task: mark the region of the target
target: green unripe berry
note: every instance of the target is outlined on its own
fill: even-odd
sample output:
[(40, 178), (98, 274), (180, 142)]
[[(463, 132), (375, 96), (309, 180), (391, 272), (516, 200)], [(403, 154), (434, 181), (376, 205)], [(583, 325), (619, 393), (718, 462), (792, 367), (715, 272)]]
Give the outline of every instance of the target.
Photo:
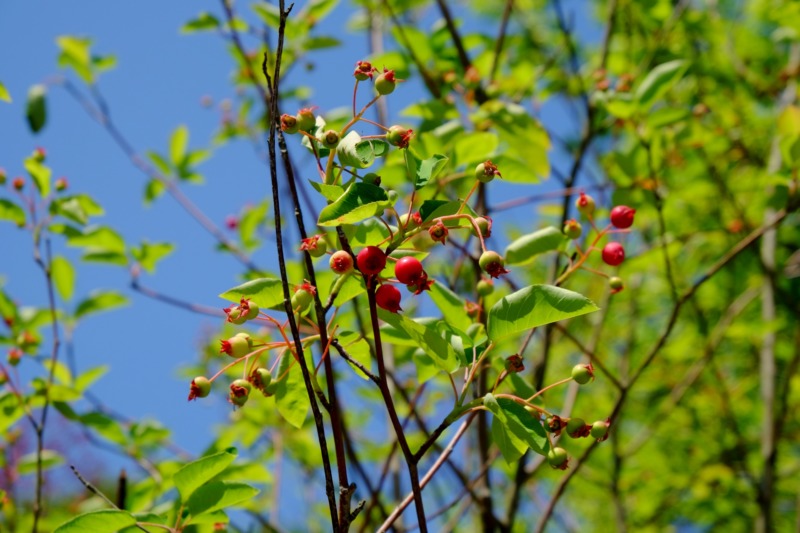
[(280, 119), (281, 129), (284, 133), (291, 134), (297, 133), (300, 129), (297, 117), (287, 114), (283, 114)]
[(555, 447), (548, 452), (547, 457), (548, 462), (552, 467), (557, 468), (564, 466), (568, 460), (568, 455), (565, 449), (559, 447)]
[(577, 438), (581, 436), (579, 433), (585, 428), (586, 424), (584, 420), (580, 418), (571, 418), (567, 424), (566, 431), (569, 436), (573, 438)]
[(496, 176), (500, 176), (500, 173), (496, 165), (489, 160), (484, 162), (477, 165), (474, 172), (475, 178), (479, 181), (483, 183), (488, 183), (492, 181)]
[(481, 279), (477, 284), (477, 291), (480, 296), (484, 297), (488, 296), (492, 294), (494, 290), (494, 283), (489, 279)]
[(238, 359), (247, 355), (251, 350), (251, 342), (249, 337), (235, 336), (223, 341), (222, 339), (221, 344), (220, 353), (224, 353), (234, 358)]
[(255, 387), (263, 392), (270, 385), (272, 381), (272, 376), (270, 370), (262, 367), (255, 370), (251, 376), (251, 380), (252, 380)]
[(603, 440), (607, 437), (609, 425), (607, 421), (597, 421), (592, 424), (590, 433), (591, 437), (599, 440)]
[(314, 298), (312, 293), (304, 289), (298, 289), (294, 294), (291, 299), (292, 308), (301, 312), (305, 311), (310, 305)]
[(592, 218), (595, 210), (595, 202), (593, 198), (585, 193), (581, 192), (579, 197), (576, 201), (575, 205), (577, 209), (585, 218), (590, 219)]
[(247, 381), (243, 379), (237, 379), (231, 384), (229, 398), (230, 402), (239, 407), (243, 406), (247, 401), (252, 388), (251, 384)]
[(393, 70), (385, 70), (384, 72), (378, 75), (375, 79), (374, 86), (377, 93), (381, 95), (387, 95), (392, 93), (396, 87), (396, 81)]
[(210, 392), (211, 388), (211, 383), (206, 377), (202, 376), (198, 376), (193, 379), (192, 384), (192, 392), (198, 397), (202, 398), (207, 397)]
[(592, 369), (589, 365), (582, 364), (578, 364), (573, 367), (571, 375), (574, 380), (578, 383), (582, 385), (588, 383), (594, 376)]
[(609, 279), (609, 285), (614, 293), (622, 291), (624, 288), (624, 284), (623, 280), (619, 277), (614, 276)]
[(308, 132), (314, 128), (316, 124), (316, 119), (314, 114), (312, 108), (305, 108), (300, 110), (296, 116), (296, 124), (299, 130)]
[(566, 221), (563, 229), (565, 236), (572, 240), (580, 238), (582, 234), (582, 226), (575, 219), (571, 219)]
[(323, 135), (321, 140), (324, 147), (332, 150), (338, 146), (340, 139), (339, 133), (332, 129), (326, 131)]

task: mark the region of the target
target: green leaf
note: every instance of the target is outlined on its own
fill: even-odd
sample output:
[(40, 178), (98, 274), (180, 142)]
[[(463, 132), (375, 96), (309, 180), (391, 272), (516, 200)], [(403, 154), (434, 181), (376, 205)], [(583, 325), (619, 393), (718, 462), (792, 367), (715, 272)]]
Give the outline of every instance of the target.
[(418, 347), (423, 349), (434, 361), (438, 367), (446, 372), (451, 373), (460, 367), (460, 359), (448, 341), (435, 330), (398, 313), (392, 313), (379, 308), (378, 314), (381, 319), (410, 337)]
[(59, 66), (72, 68), (75, 72), (85, 83), (90, 84), (94, 82), (92, 70), (90, 47), (92, 42), (90, 38), (81, 38), (67, 35), (58, 37), (56, 41), (61, 51), (58, 60)]
[(97, 203), (87, 193), (54, 199), (50, 205), (50, 213), (55, 216), (60, 215), (79, 224), (84, 225), (88, 223), (89, 217), (103, 215), (104, 211), (101, 206)]
[(565, 289), (549, 285), (533, 285), (522, 289), (503, 298), (492, 307), (488, 315), (488, 335), (494, 342), (532, 328), (596, 311), (598, 307), (591, 301), (582, 295)]
[(516, 463), (528, 448), (527, 443), (509, 431), (499, 418), (493, 417), (491, 428), (492, 441), (498, 446), (506, 462), (510, 465)]
[[(291, 366), (287, 377), (279, 382), (275, 391), (275, 398), (278, 411), (283, 418), (291, 425), (296, 428), (300, 429), (305, 421), (307, 417), (310, 406), (310, 401), (306, 390), (301, 367), (296, 363)], [(306, 357), (307, 364), (310, 364), (309, 368), (313, 369), (313, 364), (309, 361), (309, 357)], [(293, 356), (288, 353), (283, 356), (291, 359)]]
[(381, 213), (392, 204), (383, 188), (370, 184), (359, 182), (354, 182), (341, 197), (326, 207), (320, 212), (318, 224), (322, 226), (338, 226), (344, 224), (353, 224)]
[(24, 166), (31, 177), (37, 189), (42, 197), (47, 197), (50, 193), (50, 180), (52, 172), (49, 168), (32, 156), (30, 156), (24, 160)]
[(191, 516), (197, 516), (203, 514), (230, 507), (252, 498), (259, 493), (259, 490), (245, 483), (221, 481), (214, 481), (206, 484), (194, 491), (192, 495), (186, 503), (186, 508)]
[(79, 235), (70, 236), (66, 243), (71, 246), (82, 248), (88, 253), (94, 254), (101, 253), (110, 253), (125, 254), (125, 243), (122, 237), (115, 231), (105, 226), (98, 226), (87, 228)]
[(337, 154), (342, 165), (362, 169), (370, 166), (375, 162), (376, 157), (384, 155), (388, 152), (388, 143), (382, 140), (377, 139), (373, 139), (362, 141), (360, 135), (354, 131), (350, 131), (340, 142), (336, 149)]
[(189, 137), (189, 133), (188, 128), (184, 125), (179, 125), (174, 131), (171, 137), (169, 148), (170, 157), (172, 162), (175, 166), (180, 166), (185, 158)]
[(637, 89), (634, 94), (640, 105), (641, 111), (647, 111), (654, 104), (666, 94), (669, 89), (677, 83), (689, 67), (689, 63), (684, 60), (674, 60), (669, 62), (659, 65), (650, 71)]
[(149, 273), (153, 273), (155, 269), (156, 263), (171, 253), (175, 247), (172, 243), (150, 243), (143, 241), (140, 247), (132, 248), (132, 254), (144, 269)]
[(65, 258), (61, 256), (55, 256), (51, 263), (51, 274), (56, 288), (61, 298), (68, 301), (72, 298), (74, 291), (75, 279), (76, 275), (72, 264)]
[(195, 491), (195, 490), (225, 470), (235, 459), (237, 455), (237, 450), (233, 446), (223, 451), (209, 455), (188, 463), (179, 469), (173, 476), (174, 483), (180, 494), (182, 502), (186, 502)]
[(537, 418), (518, 403), (508, 398), (496, 398), (489, 392), (484, 398), (483, 403), (506, 428), (518, 439), (522, 441), (535, 452), (545, 456), (549, 447), (546, 432)]
[(43, 128), (46, 123), (47, 116), (46, 101), (46, 86), (39, 84), (31, 87), (27, 95), (26, 110), (26, 117), (30, 128), (33, 133), (37, 133)]
[[(339, 342), (351, 358), (369, 370), (371, 369), (371, 349), (369, 343), (358, 333), (354, 332), (344, 331), (337, 336)], [(360, 369), (348, 362), (359, 377), (363, 379), (370, 379)]]
[(411, 151), (405, 149), (404, 154), (406, 161), (407, 171), (414, 181), (415, 190), (419, 190), (425, 186), (431, 180), (446, 166), (448, 159), (445, 155), (436, 154), (427, 159), (421, 160), (414, 156)]
[(12, 99), (7, 89), (4, 84), (0, 81), (0, 100), (10, 103), (12, 102)]
[[(38, 461), (36, 452), (31, 452), (19, 458), (16, 464), (16, 470), (18, 474), (25, 475), (33, 473), (37, 471), (37, 461)], [(53, 450), (44, 449), (41, 454), (42, 464), (42, 470), (47, 470), (64, 463), (63, 457), (57, 452)]]
[(78, 516), (62, 524), (55, 529), (55, 533), (115, 533), (119, 530), (126, 527), (136, 525), (135, 517), (126, 511), (110, 509), (92, 511)]
[(147, 182), (145, 187), (144, 198), (144, 204), (147, 206), (162, 195), (166, 189), (165, 184), (161, 181), (156, 179), (152, 179)]
[(91, 293), (89, 297), (81, 301), (77, 306), (75, 313), (75, 318), (79, 319), (89, 314), (107, 311), (129, 304), (128, 298), (116, 291), (104, 290), (98, 290)]
[[(461, 201), (456, 200), (452, 201), (432, 200), (426, 200), (420, 207), (419, 213), (424, 222), (440, 217), (453, 215), (459, 213), (464, 214), (468, 214), (474, 217), (478, 216), (472, 208), (468, 205), (463, 205)], [(449, 228), (458, 227), (471, 227), (470, 219), (464, 218), (453, 219), (444, 221), (444, 225)]]
[(550, 147), (550, 139), (543, 126), (532, 117), (524, 107), (514, 104), (497, 100), (491, 100), (481, 106), (481, 114), (484, 114), (494, 122), (502, 145), (506, 145), (507, 149), (501, 151), (503, 155), (493, 159), (505, 181), (524, 183), (538, 183), (539, 177), (544, 178), (550, 174), (550, 168), (547, 152)]
[(74, 388), (82, 392), (86, 389), (101, 377), (109, 371), (109, 367), (105, 365), (101, 365), (90, 369), (76, 377), (74, 381)]
[(219, 19), (215, 16), (207, 12), (201, 12), (197, 17), (189, 21), (182, 26), (180, 31), (185, 34), (216, 29), (220, 24)]
[[(457, 165), (466, 165), (477, 164), (491, 158), (494, 154), (499, 145), (499, 138), (496, 134), (489, 132), (471, 132), (458, 137), (454, 144), (454, 148), (455, 160)], [(469, 173), (471, 169), (468, 165), (467, 172)]]
[(242, 298), (252, 299), (260, 308), (270, 308), (279, 305), (283, 305), (284, 300), (283, 285), (281, 280), (272, 278), (259, 278), (237, 286), (219, 294), (219, 297), (238, 304)]
[(465, 308), (465, 301), (459, 296), (441, 283), (435, 282), (431, 287), (430, 296), (433, 301), (447, 321), (457, 328), (465, 331), (473, 322), (466, 313)]
[(556, 250), (565, 242), (566, 238), (560, 230), (554, 227), (550, 226), (519, 238), (510, 243), (504, 252), (506, 263), (519, 265), (529, 263), (534, 259), (536, 255), (550, 251)]
[(26, 217), (25, 212), (22, 208), (6, 198), (0, 198), (0, 220), (8, 220), (14, 222), (17, 226), (22, 227), (25, 225)]

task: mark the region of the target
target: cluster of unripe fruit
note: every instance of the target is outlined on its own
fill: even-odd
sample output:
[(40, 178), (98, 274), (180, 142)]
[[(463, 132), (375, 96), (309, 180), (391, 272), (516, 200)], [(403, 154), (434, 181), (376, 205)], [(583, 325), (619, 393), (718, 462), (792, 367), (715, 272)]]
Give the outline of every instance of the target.
[[(564, 419), (556, 415), (547, 417), (544, 423), (544, 429), (557, 437), (563, 430), (570, 437), (575, 439), (589, 437), (601, 442), (607, 439), (610, 425), (610, 419), (596, 421), (589, 425), (582, 418), (576, 417)], [(547, 456), (548, 463), (554, 468), (563, 470), (567, 468), (569, 460), (566, 450), (560, 447), (552, 447)], [(586, 384), (594, 379), (594, 370), (591, 364), (578, 364), (573, 367), (571, 374), (573, 380), (582, 385)]]

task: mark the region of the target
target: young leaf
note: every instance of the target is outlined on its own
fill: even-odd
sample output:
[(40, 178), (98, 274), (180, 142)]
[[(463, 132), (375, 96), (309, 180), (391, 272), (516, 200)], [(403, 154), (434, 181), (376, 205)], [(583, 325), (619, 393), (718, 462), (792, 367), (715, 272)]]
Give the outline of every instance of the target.
[(371, 166), (374, 162), (376, 157), (383, 155), (388, 151), (388, 145), (385, 141), (374, 139), (362, 141), (360, 135), (354, 131), (350, 131), (340, 142), (336, 149), (339, 160), (342, 165), (362, 169)]
[(91, 293), (89, 297), (81, 301), (77, 306), (75, 313), (75, 318), (79, 319), (89, 314), (111, 310), (128, 304), (128, 299), (120, 293), (113, 291), (98, 290)]
[(522, 289), (503, 298), (492, 307), (488, 315), (488, 335), (494, 342), (526, 330), (546, 324), (596, 311), (598, 307), (591, 301), (582, 295), (565, 289), (549, 285), (533, 285)]
[(58, 60), (59, 66), (72, 68), (75, 72), (85, 83), (90, 84), (94, 81), (91, 66), (91, 56), (90, 47), (92, 42), (91, 39), (65, 35), (57, 38), (56, 41), (61, 51)]
[(136, 524), (136, 518), (126, 511), (113, 509), (103, 509), (105, 510), (92, 511), (73, 518), (57, 527), (54, 533), (84, 533), (88, 532), (97, 533), (115, 533), (121, 529)]
[(189, 21), (182, 26), (180, 31), (185, 34), (214, 29), (218, 28), (220, 24), (219, 19), (215, 16), (207, 12), (201, 12), (197, 17)]
[(0, 198), (0, 220), (8, 220), (14, 222), (17, 226), (22, 227), (25, 225), (25, 212), (22, 208), (6, 198)]
[(483, 402), (485, 407), (489, 409), (502, 424), (516, 437), (537, 453), (545, 455), (549, 446), (546, 433), (535, 414), (528, 412), (522, 405), (508, 398), (495, 398), (491, 393), (487, 393)]
[(468, 173), (472, 169), (468, 166), (472, 164), (477, 164), (491, 158), (499, 145), (499, 139), (496, 134), (489, 132), (472, 132), (461, 135), (454, 143), (455, 163), (458, 165), (468, 165), (467, 169)]
[(414, 181), (415, 190), (420, 190), (442, 170), (447, 164), (448, 159), (445, 155), (436, 154), (427, 159), (421, 160), (414, 156), (409, 150), (405, 150), (404, 153), (406, 160), (407, 171)]
[(30, 128), (33, 133), (38, 133), (44, 127), (47, 118), (46, 101), (46, 87), (43, 85), (35, 85), (30, 88), (27, 96), (26, 111), (26, 117)]
[(689, 63), (684, 60), (674, 60), (669, 62), (659, 65), (649, 72), (635, 92), (635, 96), (638, 101), (642, 111), (648, 110), (657, 101), (665, 95), (667, 91), (679, 81), (689, 67)]
[(460, 367), (460, 359), (448, 341), (441, 336), (436, 330), (397, 313), (393, 313), (379, 309), (378, 314), (381, 319), (400, 331), (405, 333), (414, 341), (415, 345), (423, 349), (427, 354), (431, 356), (438, 367), (448, 373), (455, 371)]
[(12, 102), (11, 96), (10, 95), (7, 89), (4, 84), (0, 81), (0, 100), (10, 103)]
[(186, 154), (186, 149), (188, 144), (189, 134), (188, 128), (184, 125), (179, 125), (174, 131), (171, 138), (169, 148), (171, 163), (177, 167), (182, 164)]
[(24, 164), (25, 167), (41, 196), (46, 198), (50, 193), (50, 184), (51, 172), (50, 168), (46, 166), (34, 157), (31, 156), (25, 159)]
[[(20, 475), (27, 475), (36, 472), (38, 459), (36, 452), (31, 452), (17, 459), (16, 466), (16, 473)], [(57, 451), (44, 449), (41, 454), (42, 464), (43, 471), (49, 469), (64, 463), (64, 459)]]
[(283, 304), (284, 298), (282, 281), (280, 279), (268, 278), (261, 278), (252, 280), (221, 293), (219, 297), (238, 304), (243, 297), (252, 300), (261, 308), (269, 308)]
[(182, 502), (187, 502), (191, 495), (201, 486), (226, 469), (235, 459), (238, 453), (236, 448), (231, 447), (220, 452), (206, 456), (186, 464), (174, 473), (173, 480), (180, 494)]
[(197, 516), (203, 514), (230, 507), (250, 499), (260, 492), (259, 490), (247, 484), (238, 482), (216, 481), (205, 484), (194, 491), (189, 499), (186, 503), (186, 508), (191, 516)]
[(174, 245), (170, 243), (149, 243), (144, 240), (139, 248), (135, 247), (131, 250), (132, 254), (144, 269), (149, 273), (153, 273), (155, 269), (156, 263), (171, 253), (174, 249)]
[(75, 276), (75, 271), (71, 263), (65, 258), (61, 256), (55, 256), (51, 263), (51, 273), (56, 289), (63, 300), (71, 300), (74, 292)]
[[(287, 422), (296, 428), (300, 429), (305, 421), (310, 407), (310, 403), (302, 374), (302, 370), (298, 364), (293, 364), (290, 369), (287, 377), (279, 382), (275, 391), (275, 398), (278, 411)], [(283, 358), (292, 358), (292, 355), (286, 353)], [(313, 370), (313, 366), (309, 367)]]
[(565, 237), (561, 231), (554, 227), (550, 226), (519, 238), (510, 243), (505, 252), (505, 259), (507, 264), (525, 264), (532, 261), (536, 255), (557, 249), (565, 241)]
[(381, 213), (392, 204), (383, 188), (366, 183), (356, 182), (349, 187), (345, 193), (334, 202), (323, 209), (320, 213), (318, 223), (322, 226), (338, 226), (344, 224), (353, 224)]

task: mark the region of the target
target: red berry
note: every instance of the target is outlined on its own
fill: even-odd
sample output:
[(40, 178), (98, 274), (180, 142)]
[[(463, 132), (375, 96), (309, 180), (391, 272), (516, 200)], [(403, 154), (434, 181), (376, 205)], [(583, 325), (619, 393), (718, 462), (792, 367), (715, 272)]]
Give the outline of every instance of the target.
[(414, 257), (409, 256), (399, 259), (395, 265), (395, 277), (402, 283), (406, 285), (417, 283), (424, 270), (421, 262)]
[(401, 293), (397, 288), (389, 284), (384, 284), (379, 287), (375, 294), (376, 302), (378, 306), (388, 311), (395, 313), (401, 310), (400, 304), (401, 298)]
[(605, 263), (611, 266), (616, 266), (622, 263), (625, 258), (625, 252), (623, 246), (617, 242), (610, 242), (602, 249), (602, 258)]
[(386, 265), (386, 255), (381, 249), (376, 246), (368, 246), (360, 251), (356, 259), (359, 270), (365, 275), (377, 275), (383, 270)]
[(332, 254), (329, 264), (331, 269), (336, 273), (341, 275), (349, 273), (353, 270), (354, 262), (352, 256), (347, 252), (343, 250), (339, 250)]
[(25, 183), (25, 179), (21, 177), (17, 177), (12, 181), (12, 185), (16, 191), (22, 191), (24, 187)]
[(611, 223), (617, 228), (624, 229), (631, 227), (634, 221), (635, 210), (627, 206), (622, 205), (614, 207), (611, 211), (610, 216)]

